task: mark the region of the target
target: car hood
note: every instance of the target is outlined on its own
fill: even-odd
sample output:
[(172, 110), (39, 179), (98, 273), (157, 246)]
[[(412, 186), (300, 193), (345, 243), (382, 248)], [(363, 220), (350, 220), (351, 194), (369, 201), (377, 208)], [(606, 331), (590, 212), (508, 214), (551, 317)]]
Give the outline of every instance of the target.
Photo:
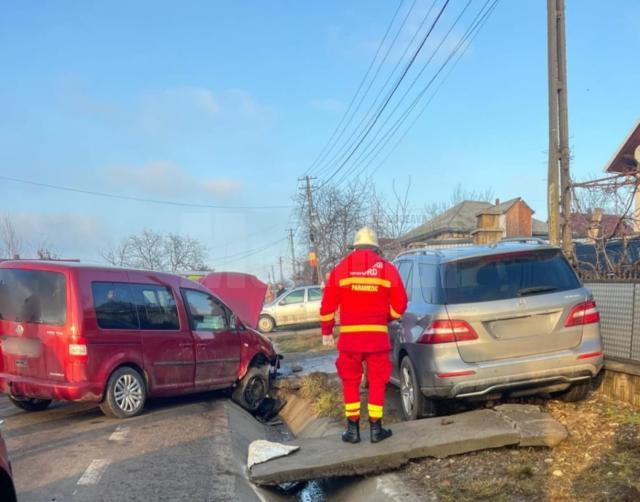
[(262, 282), (255, 276), (248, 274), (232, 272), (220, 272), (216, 273), (211, 273), (200, 279), (199, 282), (221, 299), (229, 308), (231, 308), (244, 324), (254, 329), (257, 327), (259, 316), (262, 309), (267, 289), (267, 285)]

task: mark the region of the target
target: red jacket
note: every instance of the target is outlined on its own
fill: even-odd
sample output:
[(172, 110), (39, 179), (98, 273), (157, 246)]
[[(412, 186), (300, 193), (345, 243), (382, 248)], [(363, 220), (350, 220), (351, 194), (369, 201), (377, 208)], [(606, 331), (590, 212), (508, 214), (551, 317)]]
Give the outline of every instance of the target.
[(327, 281), (324, 289), (320, 312), (322, 335), (332, 334), (335, 323), (336, 311), (340, 310), (340, 336), (338, 342), (338, 350), (349, 352), (375, 352), (389, 350), (388, 321), (400, 318), (407, 306), (407, 295), (397, 270), (394, 265), (382, 258), (373, 251), (363, 249), (353, 251), (334, 268)]

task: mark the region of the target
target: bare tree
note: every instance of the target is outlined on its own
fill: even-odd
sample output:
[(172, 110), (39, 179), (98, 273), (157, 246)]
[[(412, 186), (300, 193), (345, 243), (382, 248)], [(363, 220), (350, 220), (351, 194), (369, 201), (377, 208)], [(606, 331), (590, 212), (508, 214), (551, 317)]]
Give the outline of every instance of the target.
[(2, 255), (7, 258), (12, 258), (19, 257), (22, 251), (23, 246), (23, 242), (18, 233), (9, 215), (5, 214), (0, 216), (0, 244), (2, 247)]
[(103, 259), (108, 263), (115, 266), (128, 266), (130, 254), (129, 247), (129, 240), (128, 238), (117, 244), (102, 250), (100, 252)]
[(164, 253), (168, 269), (173, 272), (191, 270), (206, 270), (208, 265), (205, 265), (206, 249), (202, 243), (192, 237), (179, 235), (174, 233), (169, 233), (164, 239)]
[(633, 176), (623, 174), (572, 183), (572, 220), (575, 233), (576, 227), (587, 228), (587, 235), (577, 237), (585, 237), (587, 241), (574, 247), (573, 254), (570, 258), (584, 279), (638, 279), (640, 270), (640, 259), (637, 239), (633, 241), (634, 249), (629, 248), (629, 238), (638, 227), (638, 215), (633, 208), (639, 181)]
[(102, 257), (109, 263), (116, 266), (122, 266), (152, 270), (158, 270), (174, 272), (190, 270), (207, 270), (209, 266), (205, 265), (206, 253), (206, 247), (195, 238), (172, 233), (165, 235), (155, 232), (149, 229), (144, 229), (141, 233), (128, 236), (118, 244), (102, 251)]

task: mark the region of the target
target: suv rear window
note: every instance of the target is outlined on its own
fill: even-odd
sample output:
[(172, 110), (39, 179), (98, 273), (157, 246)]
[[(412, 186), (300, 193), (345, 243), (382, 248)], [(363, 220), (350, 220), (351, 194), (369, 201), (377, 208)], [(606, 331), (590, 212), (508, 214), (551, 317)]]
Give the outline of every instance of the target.
[(55, 272), (19, 269), (0, 269), (0, 319), (17, 322), (23, 322), (56, 325), (64, 325), (66, 321), (66, 280), (63, 274)]
[(500, 300), (536, 294), (550, 293), (575, 289), (582, 287), (571, 267), (558, 250), (553, 249), (542, 251), (493, 255), (445, 264), (444, 278), (445, 301), (450, 304), (459, 303), (468, 303)]

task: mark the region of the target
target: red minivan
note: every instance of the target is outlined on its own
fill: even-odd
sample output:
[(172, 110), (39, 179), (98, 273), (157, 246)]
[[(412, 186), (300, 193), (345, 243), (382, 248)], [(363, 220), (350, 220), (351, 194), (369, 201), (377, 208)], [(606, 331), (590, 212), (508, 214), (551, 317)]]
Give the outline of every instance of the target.
[(278, 366), (278, 356), (269, 340), (247, 326), (226, 303), (201, 284), (167, 273), (89, 266), (81, 263), (34, 261), (4, 261), (0, 266), (0, 391), (5, 392), (16, 406), (28, 411), (43, 410), (54, 400), (97, 402), (105, 414), (120, 418), (130, 417), (142, 412), (147, 396), (170, 396), (216, 389), (234, 388), (233, 398), (251, 411), (257, 408), (269, 391), (269, 378)]

